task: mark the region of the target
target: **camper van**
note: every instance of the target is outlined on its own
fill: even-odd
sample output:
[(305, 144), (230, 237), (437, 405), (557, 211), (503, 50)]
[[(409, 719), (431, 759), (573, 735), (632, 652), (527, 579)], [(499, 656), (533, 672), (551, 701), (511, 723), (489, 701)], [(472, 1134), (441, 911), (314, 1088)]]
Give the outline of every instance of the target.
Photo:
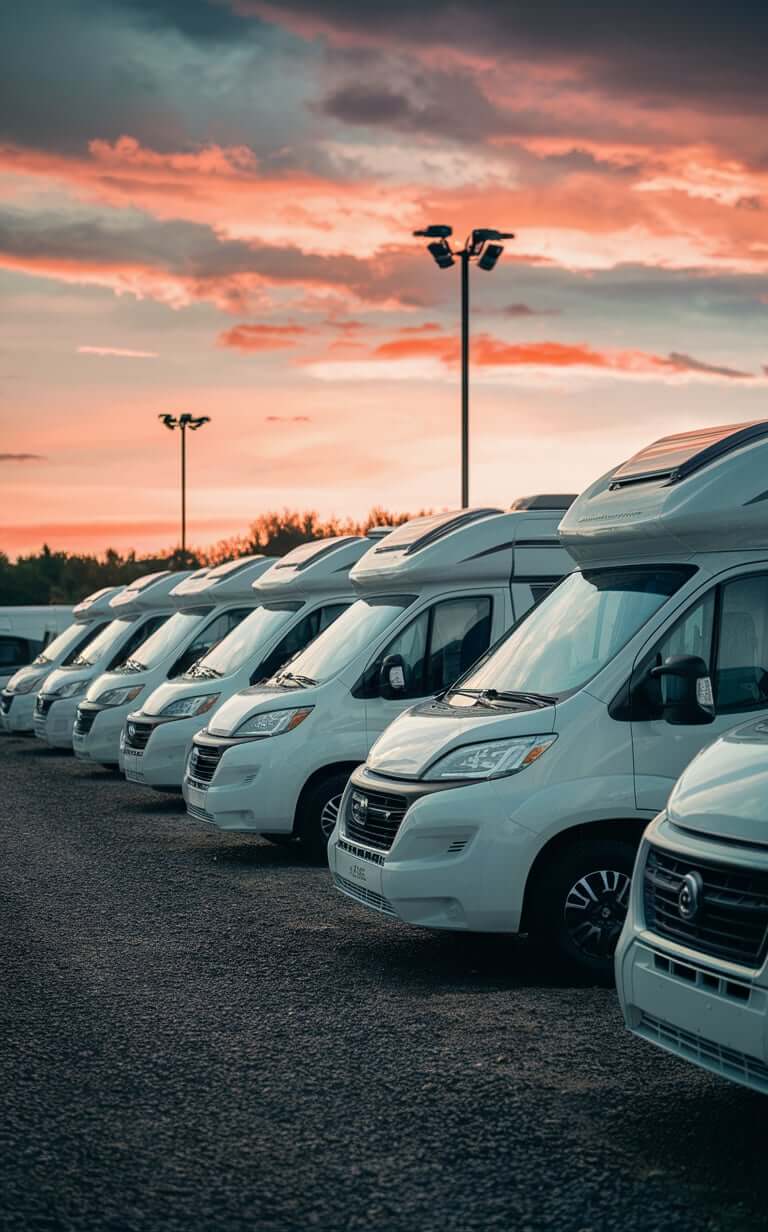
[(241, 689), (268, 679), (338, 617), (352, 603), (354, 596), (348, 574), (351, 567), (388, 529), (383, 527), (366, 537), (348, 536), (310, 542), (300, 545), (276, 561), (252, 583), (254, 610), (230, 633), (182, 675), (159, 685), (135, 712), (128, 713), (120, 737), (120, 766), (128, 780), (159, 789), (180, 789), (192, 737), (203, 727), (211, 710)]
[(118, 586), (104, 588), (88, 596), (72, 609), (62, 609), (71, 615), (62, 631), (51, 640), (47, 640), (41, 649), (27, 661), (29, 665), (15, 672), (7, 682), (0, 696), (0, 731), (11, 733), (32, 733), (34, 729), (34, 712), (36, 695), (51, 672), (70, 663), (111, 619), (109, 601), (124, 588)]
[(662, 809), (678, 775), (702, 746), (752, 712), (768, 710), (768, 433), (768, 421), (704, 429), (660, 439), (598, 480), (570, 507), (560, 526), (561, 540), (579, 567), (437, 699), (418, 704), (388, 727), (350, 783), (329, 852), (336, 888), (364, 905), (418, 926), (513, 933), (524, 931), (567, 964), (598, 978), (613, 980), (612, 957), (625, 916), (634, 857), (645, 825)]
[[(627, 920), (616, 952), (616, 979), (626, 1025), (636, 1035), (685, 1060), (761, 1092), (768, 1093), (768, 829), (765, 803), (768, 798), (768, 723), (764, 716), (725, 733), (692, 760), (674, 788), (666, 807), (646, 831), (637, 857)], [(763, 608), (754, 627), (762, 655), (754, 665), (768, 661), (765, 632), (768, 618)], [(754, 696), (755, 708), (760, 710), (761, 697)], [(717, 673), (712, 686), (716, 697)]]
[(213, 568), (203, 568), (187, 576), (171, 589), (168, 598), (173, 614), (117, 665), (108, 669), (93, 680), (78, 707), (73, 730), (73, 748), (78, 759), (107, 766), (118, 766), (121, 732), (128, 713), (163, 682), (182, 676), (203, 656), (248, 616), (256, 602), (252, 584), (272, 563), (268, 557), (259, 555), (241, 558)]
[(33, 719), (35, 735), (51, 747), (71, 750), (73, 741), (73, 728), (78, 702), (96, 677), (122, 663), (145, 639), (168, 619), (173, 609), (169, 593), (186, 574), (163, 571), (141, 576), (108, 600), (109, 620), (87, 644), (48, 675), (37, 695)]
[(212, 713), (206, 729), (195, 736), (183, 782), (188, 813), (226, 830), (253, 831), (299, 838), (312, 855), (323, 858), (348, 775), (365, 757), (372, 742), (404, 707), (445, 687), (573, 565), (557, 538), (557, 523), (571, 498), (532, 498), (511, 512), (480, 508), (413, 519), (371, 546), (349, 573), (358, 599), (325, 632), (267, 682), (238, 692)]
[(63, 605), (45, 605), (31, 606), (0, 606), (0, 688), (4, 687), (10, 678), (17, 670), (31, 664), (44, 647), (71, 624), (73, 608)]

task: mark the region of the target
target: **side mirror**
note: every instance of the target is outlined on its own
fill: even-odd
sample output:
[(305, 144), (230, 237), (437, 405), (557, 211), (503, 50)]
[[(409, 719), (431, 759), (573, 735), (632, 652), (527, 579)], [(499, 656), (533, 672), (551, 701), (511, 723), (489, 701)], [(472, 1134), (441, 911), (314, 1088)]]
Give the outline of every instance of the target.
[(405, 662), (402, 655), (389, 655), (382, 662), (379, 675), (379, 690), (382, 697), (390, 699), (395, 699), (403, 696), (406, 691)]
[(714, 699), (708, 666), (701, 657), (690, 655), (677, 655), (669, 657), (660, 665), (650, 669), (650, 676), (660, 680), (664, 720), (673, 725), (700, 725), (712, 723), (715, 717)]

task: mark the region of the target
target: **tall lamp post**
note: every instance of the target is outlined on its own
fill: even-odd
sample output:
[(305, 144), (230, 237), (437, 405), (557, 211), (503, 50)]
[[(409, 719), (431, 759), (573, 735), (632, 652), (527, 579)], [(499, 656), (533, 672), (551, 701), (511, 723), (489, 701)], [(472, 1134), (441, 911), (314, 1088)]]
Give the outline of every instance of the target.
[(176, 418), (169, 414), (160, 414), (158, 417), (170, 431), (179, 428), (181, 441), (181, 551), (184, 558), (186, 557), (186, 430), (196, 431), (210, 421), (210, 417), (206, 416), (195, 417), (185, 413)]
[(462, 508), (467, 508), (469, 503), (469, 264), (474, 261), (481, 270), (492, 271), (504, 250), (500, 240), (514, 239), (514, 234), (490, 228), (475, 228), (467, 238), (462, 249), (452, 248), (448, 241), (454, 232), (450, 225), (432, 225), (412, 233), (417, 237), (427, 237), (433, 241), (426, 246), (439, 268), (445, 269), (454, 265), (457, 257), (461, 264), (461, 472)]

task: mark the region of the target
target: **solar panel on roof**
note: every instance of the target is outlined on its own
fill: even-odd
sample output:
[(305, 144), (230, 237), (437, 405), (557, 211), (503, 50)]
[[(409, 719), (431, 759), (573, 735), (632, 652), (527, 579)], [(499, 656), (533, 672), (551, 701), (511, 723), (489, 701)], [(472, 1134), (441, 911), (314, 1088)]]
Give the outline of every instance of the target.
[(618, 488), (628, 484), (656, 478), (665, 478), (670, 482), (678, 481), (719, 457), (751, 441), (768, 435), (768, 421), (753, 421), (748, 423), (722, 425), (669, 436), (657, 440), (622, 464), (612, 475), (611, 488)]

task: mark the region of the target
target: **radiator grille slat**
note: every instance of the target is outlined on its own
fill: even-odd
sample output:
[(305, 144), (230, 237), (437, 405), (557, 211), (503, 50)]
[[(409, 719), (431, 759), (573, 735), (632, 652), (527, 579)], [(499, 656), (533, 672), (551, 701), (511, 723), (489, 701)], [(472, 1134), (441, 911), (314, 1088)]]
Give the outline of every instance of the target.
[(348, 796), (342, 824), (342, 833), (351, 840), (386, 852), (390, 849), (408, 807), (408, 800), (401, 795), (362, 790), (355, 787)]
[(189, 774), (192, 779), (205, 785), (209, 784), (212, 780), (224, 751), (224, 746), (199, 745), (195, 743), (190, 756), (189, 767)]
[(759, 1059), (687, 1031), (643, 1012), (638, 1030), (639, 1034), (664, 1046), (676, 1053), (716, 1071), (727, 1077), (743, 1081), (768, 1091), (768, 1066)]

